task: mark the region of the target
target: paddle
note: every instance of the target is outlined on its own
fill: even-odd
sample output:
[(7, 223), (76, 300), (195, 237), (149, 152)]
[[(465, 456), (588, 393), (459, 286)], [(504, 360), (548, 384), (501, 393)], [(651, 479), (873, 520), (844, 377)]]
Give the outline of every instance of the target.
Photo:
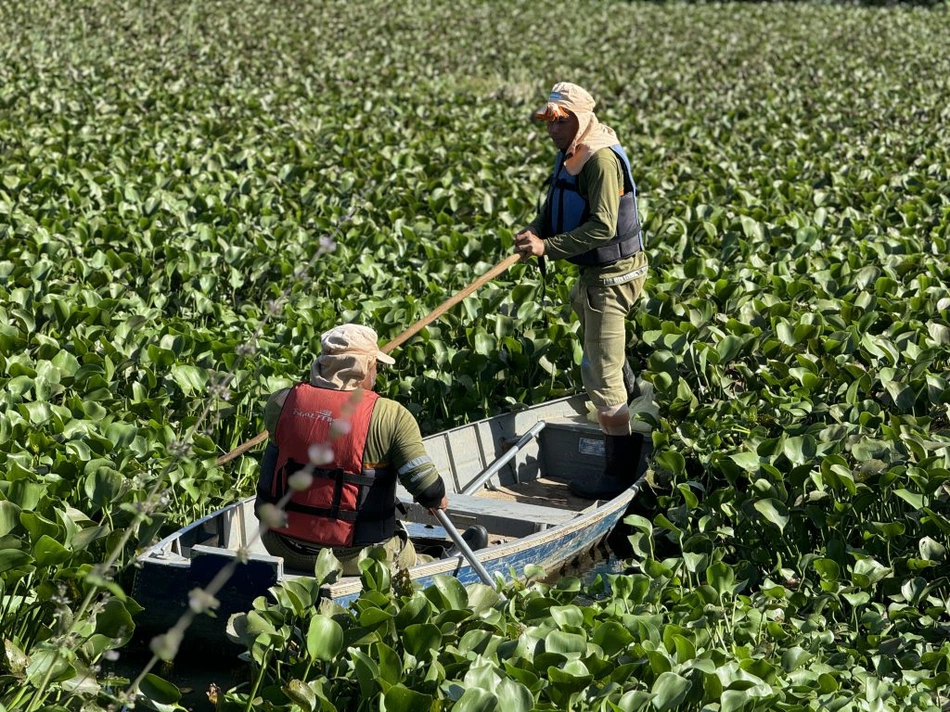
[[(439, 509), (434, 513), (442, 526), (484, 583), (493, 589), (497, 589), (496, 584), (482, 564), (477, 558), (475, 554), (462, 537), (444, 510)], [(502, 599), (506, 598), (502, 594)]]
[[(521, 259), (521, 254), (512, 254), (494, 266), (478, 278), (407, 329), (394, 339), (381, 348), (382, 352), (389, 353), (397, 348), (427, 325), (439, 317), (452, 307), (473, 293), (482, 286), (501, 274)], [(216, 460), (216, 465), (222, 465), (236, 458), (267, 439), (269, 431), (265, 430)]]

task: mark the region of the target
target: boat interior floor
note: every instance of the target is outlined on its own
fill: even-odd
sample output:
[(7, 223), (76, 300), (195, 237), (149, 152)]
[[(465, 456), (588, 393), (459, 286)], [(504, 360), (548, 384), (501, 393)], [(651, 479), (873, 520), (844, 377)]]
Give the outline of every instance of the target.
[[(543, 478), (540, 478), (526, 482), (508, 485), (502, 485), (492, 484), (477, 495), (489, 499), (518, 502), (565, 509), (575, 512), (585, 511), (591, 507), (593, 500), (578, 497), (571, 492), (566, 481)], [(450, 494), (450, 507), (452, 498)]]

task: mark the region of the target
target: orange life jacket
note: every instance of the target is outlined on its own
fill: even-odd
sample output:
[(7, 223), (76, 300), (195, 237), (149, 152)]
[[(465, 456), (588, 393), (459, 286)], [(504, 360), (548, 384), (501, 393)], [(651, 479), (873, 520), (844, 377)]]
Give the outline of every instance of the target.
[[(317, 388), (302, 382), (290, 391), (279, 416), (275, 436), (278, 453), (270, 494), (271, 502), (279, 501), (288, 490), (288, 481), (291, 475), (307, 466), (310, 461), (309, 448), (316, 443), (332, 447), (333, 461), (313, 469), (313, 484), (306, 490), (294, 492), (286, 506), (287, 526), (272, 530), (277, 533), (323, 547), (360, 546), (382, 542), (392, 537), (395, 530), (395, 500), (396, 478), (386, 466), (371, 468), (364, 467), (364, 453), (370, 421), (378, 395), (365, 389), (354, 405), (354, 392)], [(349, 432), (331, 440), (330, 428), (334, 420), (340, 420), (348, 403), (352, 413), (346, 418), (350, 426)]]

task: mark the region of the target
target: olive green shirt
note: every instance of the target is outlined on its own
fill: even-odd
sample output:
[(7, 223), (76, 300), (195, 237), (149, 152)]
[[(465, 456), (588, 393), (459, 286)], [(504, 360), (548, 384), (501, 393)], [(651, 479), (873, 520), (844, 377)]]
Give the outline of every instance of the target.
[[(624, 180), (622, 164), (610, 147), (604, 147), (589, 158), (578, 176), (578, 192), (588, 203), (590, 214), (588, 220), (571, 231), (552, 236), (545, 240), (545, 256), (555, 260), (564, 259), (581, 254), (608, 242), (616, 235), (620, 200), (623, 193)], [(590, 286), (609, 284), (611, 280), (634, 271), (638, 267), (635, 255), (606, 266), (579, 267), (579, 281), (581, 285)], [(542, 235), (546, 204), (529, 227), (536, 235)]]
[[(394, 471), (405, 489), (415, 498), (440, 478), (437, 468), (425, 451), (417, 422), (407, 409), (395, 401), (381, 397), (376, 402), (370, 421), (364, 453), (364, 466), (376, 467), (385, 466)], [(283, 389), (270, 396), (265, 406), (264, 423), (272, 438), (275, 436), (279, 417), (290, 389)]]

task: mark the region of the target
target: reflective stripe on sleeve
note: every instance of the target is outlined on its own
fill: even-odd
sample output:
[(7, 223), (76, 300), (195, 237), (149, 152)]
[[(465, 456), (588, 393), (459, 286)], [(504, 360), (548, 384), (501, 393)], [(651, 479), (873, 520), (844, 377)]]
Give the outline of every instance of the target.
[(398, 470), (397, 474), (400, 476), (404, 475), (408, 472), (416, 468), (426, 464), (433, 464), (430, 457), (426, 455), (414, 459), (406, 464)]

